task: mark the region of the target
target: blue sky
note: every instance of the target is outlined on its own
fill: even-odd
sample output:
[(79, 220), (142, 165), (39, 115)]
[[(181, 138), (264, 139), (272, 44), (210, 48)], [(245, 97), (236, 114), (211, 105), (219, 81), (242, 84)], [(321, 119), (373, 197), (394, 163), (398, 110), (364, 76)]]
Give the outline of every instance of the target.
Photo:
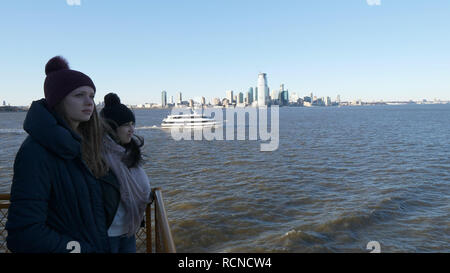
[(279, 89), (280, 84), (302, 96), (312, 92), (318, 96), (330, 96), (333, 100), (339, 93), (342, 100), (362, 99), (366, 100), (441, 99), (450, 100), (450, 0), (372, 0), (380, 5), (369, 5), (367, 0), (192, 0), (170, 0), (160, 1), (144, 0), (126, 1), (104, 0), (80, 0), (80, 5), (69, 5), (66, 0), (19, 0), (0, 2), (0, 101), (5, 100), (13, 105), (26, 105), (43, 96), (44, 66), (48, 59), (56, 55), (62, 55), (68, 59), (72, 68), (88, 74), (97, 86), (96, 100), (101, 101), (107, 92), (116, 92), (126, 104), (160, 102), (161, 90), (167, 90), (169, 98), (181, 90), (183, 98), (224, 97), (226, 90), (247, 91), (249, 87), (256, 86), (258, 73), (266, 72), (270, 89)]

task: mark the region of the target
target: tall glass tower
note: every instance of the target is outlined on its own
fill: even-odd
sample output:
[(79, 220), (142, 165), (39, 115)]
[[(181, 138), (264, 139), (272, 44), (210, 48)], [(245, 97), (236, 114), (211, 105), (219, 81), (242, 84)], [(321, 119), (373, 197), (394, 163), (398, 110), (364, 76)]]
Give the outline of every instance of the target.
[(167, 107), (167, 93), (166, 91), (162, 91), (161, 98), (162, 101), (161, 102), (162, 109), (163, 108)]
[(230, 101), (228, 102), (232, 103), (234, 99), (233, 95), (233, 91), (231, 90), (230, 90), (226, 92), (226, 98)]
[(183, 93), (179, 92), (177, 94), (177, 104), (181, 104), (182, 102), (182, 94)]
[(258, 76), (258, 106), (266, 106), (267, 104), (266, 97), (266, 93), (267, 95), (269, 91), (268, 90), (267, 82), (266, 73), (260, 73)]
[(251, 86), (248, 91), (248, 99), (247, 103), (251, 105), (253, 101), (254, 96), (253, 93), (253, 89)]
[(238, 103), (242, 104), (243, 102), (244, 104), (244, 96), (242, 92), (239, 92), (238, 97)]

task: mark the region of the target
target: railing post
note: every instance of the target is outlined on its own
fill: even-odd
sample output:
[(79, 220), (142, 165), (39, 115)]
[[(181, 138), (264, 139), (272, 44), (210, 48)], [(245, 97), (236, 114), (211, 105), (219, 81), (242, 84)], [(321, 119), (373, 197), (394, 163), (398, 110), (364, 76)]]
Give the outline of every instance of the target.
[(158, 208), (158, 202), (156, 194), (156, 191), (160, 190), (160, 188), (153, 188), (152, 191), (154, 195), (155, 200), (154, 204), (155, 216), (155, 253), (160, 253), (161, 251), (161, 249), (160, 244), (161, 246), (160, 237), (159, 221)]
[(164, 202), (160, 188), (154, 188), (155, 198), (155, 241), (155, 246), (156, 252), (175, 253), (176, 251), (171, 232), (165, 209)]
[(151, 225), (152, 227), (151, 216), (151, 204), (148, 204), (146, 208), (146, 248), (146, 252), (148, 253), (152, 253), (152, 232)]

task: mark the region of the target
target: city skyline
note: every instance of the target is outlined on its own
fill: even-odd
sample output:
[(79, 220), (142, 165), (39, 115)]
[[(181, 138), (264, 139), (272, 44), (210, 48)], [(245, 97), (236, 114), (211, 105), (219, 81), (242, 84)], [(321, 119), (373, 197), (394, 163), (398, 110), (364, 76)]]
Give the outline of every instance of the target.
[[(229, 97), (228, 92), (235, 94), (230, 104), (244, 104), (252, 106), (259, 106), (248, 102), (249, 92), (229, 90), (227, 90), (225, 95), (210, 97), (201, 96), (191, 97), (183, 95), (183, 92), (176, 91), (177, 100), (174, 100), (174, 96), (169, 93), (164, 89), (160, 94), (160, 101), (154, 101), (144, 99), (136, 103), (128, 103), (125, 99), (121, 102), (129, 106), (146, 108), (144, 105), (150, 106), (167, 107), (171, 105), (180, 105), (184, 102), (189, 103), (191, 100), (194, 104), (211, 105), (217, 105), (216, 100), (220, 100), (221, 105), (223, 100)], [(450, 99), (444, 99), (436, 97), (432, 98), (406, 99), (380, 99), (364, 100), (360, 98), (341, 99), (341, 94), (335, 94), (337, 96), (316, 94), (318, 96), (313, 96), (314, 99), (321, 99), (326, 100), (326, 106), (330, 106), (328, 100), (338, 104), (342, 102), (346, 105), (353, 104), (370, 103), (393, 103), (398, 102), (405, 103), (409, 102), (420, 103), (450, 103)], [(302, 99), (316, 93), (310, 92), (299, 93), (294, 91), (287, 96), (290, 96), (285, 99), (291, 103), (291, 95), (297, 96), (300, 99)], [(0, 106), (10, 106), (27, 107), (31, 105), (32, 101), (27, 104), (12, 104), (0, 96)], [(269, 89), (272, 94), (266, 97), (271, 100), (274, 100), (272, 95), (274, 91), (280, 96), (281, 91)], [(104, 99), (96, 97), (94, 100), (96, 104), (102, 104)], [(236, 102), (239, 94), (242, 94), (244, 98), (244, 102)], [(252, 98), (253, 102), (258, 102), (257, 98), (253, 96)], [(170, 103), (167, 98), (170, 94), (171, 98)], [(182, 100), (183, 96), (188, 98), (186, 100)], [(252, 86), (249, 89), (255, 90)], [(40, 100), (43, 96), (39, 98)]]
[[(160, 103), (152, 101), (141, 102), (137, 104), (130, 104), (125, 101), (121, 101), (126, 105), (139, 108), (151, 108), (155, 106), (164, 108), (183, 105), (191, 107), (195, 105), (230, 106), (255, 106), (253, 107), (265, 106), (273, 104), (277, 105), (318, 106), (355, 105), (371, 104), (376, 104), (388, 102), (401, 102), (428, 103), (432, 102), (437, 103), (450, 103), (450, 100), (444, 100), (439, 98), (414, 100), (410, 99), (402, 100), (377, 100), (365, 101), (360, 98), (354, 98), (347, 100), (341, 100), (341, 95), (338, 93), (333, 101), (329, 95), (323, 95), (305, 92), (304, 94), (292, 92), (285, 88), (285, 84), (281, 84), (278, 90), (275, 88), (272, 89), (268, 86), (267, 73), (258, 73), (257, 87), (249, 87), (247, 92), (242, 90), (227, 90), (223, 96), (217, 96), (209, 98), (208, 103), (206, 97), (202, 96), (194, 98), (185, 95), (183, 101), (183, 92), (179, 91), (176, 92), (176, 100), (174, 100), (172, 94), (170, 102), (168, 102), (168, 92), (165, 90), (161, 91)], [(7, 101), (0, 98), (1, 106), (28, 106), (31, 104), (25, 105), (11, 105)], [(96, 104), (103, 104), (103, 100), (96, 99)], [(264, 90), (264, 92), (258, 92), (258, 90)]]
[(269, 0), (227, 1), (209, 1), (201, 0), (188, 2), (172, 1), (159, 2), (137, 1), (132, 4), (121, 1), (105, 2), (87, 0), (69, 4), (66, 0), (44, 1), (21, 0), (3, 2), (0, 33), (3, 42), (0, 46), (0, 100), (13, 105), (28, 105), (34, 100), (43, 98), (44, 66), (52, 56), (61, 55), (67, 58), (72, 69), (79, 70), (90, 76), (97, 87), (96, 102), (100, 102), (108, 92), (117, 92), (126, 104), (135, 105), (143, 102), (160, 102), (163, 89), (176, 101), (177, 91), (196, 101), (203, 96), (209, 101), (216, 97), (222, 97), (227, 90), (246, 93), (249, 88), (258, 86), (254, 75), (265, 73), (270, 76), (268, 87), (272, 90), (284, 83), (288, 91), (303, 95), (312, 93), (333, 98), (339, 94), (343, 101), (360, 100), (366, 101), (393, 100), (450, 100), (450, 38), (447, 34), (450, 24), (448, 13), (450, 2), (445, 0), (425, 1), (369, 1), (365, 0), (343, 1), (328, 0), (314, 1), (283, 0), (275, 3)]
[[(140, 108), (163, 108), (183, 106), (193, 107), (194, 106), (209, 106), (232, 107), (245, 107), (250, 106), (255, 107), (271, 105), (290, 106), (304, 106), (308, 107), (315, 106), (331, 106), (368, 105), (391, 104), (417, 103), (422, 104), (450, 104), (450, 100), (442, 100), (436, 98), (432, 100), (422, 99), (420, 100), (388, 101), (381, 100), (365, 101), (358, 99), (343, 101), (339, 93), (333, 101), (330, 96), (315, 96), (312, 92), (304, 96), (295, 92), (289, 93), (289, 89), (285, 89), (285, 85), (281, 84), (279, 90), (267, 88), (267, 73), (259, 73), (258, 78), (258, 87), (250, 87), (247, 92), (237, 92), (228, 89), (222, 97), (212, 97), (207, 104), (204, 95), (195, 100), (190, 97), (182, 101), (182, 92), (177, 92), (178, 102), (167, 103), (167, 93), (165, 90), (161, 92), (161, 103), (149, 102), (136, 105), (130, 105), (128, 106)], [(258, 94), (258, 89), (264, 89), (265, 91), (261, 97)]]
[[(285, 84), (281, 84), (278, 91), (276, 88), (271, 89), (268, 85), (267, 73), (259, 73), (256, 88), (250, 87), (247, 92), (238, 90), (227, 90), (223, 96), (210, 97), (208, 104), (204, 95), (194, 99), (188, 96), (184, 101), (182, 92), (177, 92), (177, 101), (173, 102), (173, 95), (171, 104), (167, 104), (167, 91), (163, 90), (161, 93), (161, 99), (160, 104), (153, 102), (148, 102), (129, 106), (136, 106), (139, 108), (149, 108), (144, 105), (151, 106), (159, 106), (163, 108), (183, 105), (191, 107), (198, 105), (222, 106), (226, 107), (230, 106), (234, 107), (239, 106), (251, 106), (256, 107), (272, 105), (272, 104), (284, 106), (322, 106), (355, 105), (393, 103), (450, 103), (450, 100), (443, 100), (436, 98), (429, 100), (425, 99), (415, 100), (410, 99), (406, 100), (380, 100), (364, 101), (361, 99), (341, 100), (341, 95), (338, 93), (333, 101), (329, 95), (323, 95), (315, 96), (313, 92), (303, 95), (296, 92), (290, 92), (285, 88)], [(258, 90), (265, 90), (259, 93)]]
[[(339, 105), (342, 101), (344, 105), (354, 105), (364, 103), (402, 102), (417, 102), (421, 103), (430, 102), (439, 102), (449, 103), (450, 101), (438, 98), (413, 100), (414, 99), (398, 100), (386, 100), (382, 99), (376, 100), (363, 100), (360, 98), (354, 98), (345, 100), (341, 100), (341, 95), (338, 93), (333, 101), (329, 95), (324, 95), (314, 96), (312, 92), (299, 93), (295, 92), (289, 92), (289, 89), (285, 89), (285, 84), (281, 84), (279, 90), (270, 88), (267, 83), (267, 73), (258, 73), (258, 79), (257, 86), (253, 87), (249, 87), (247, 93), (243, 89), (237, 90), (227, 90), (224, 96), (220, 96), (210, 97), (207, 104), (206, 96), (202, 96), (193, 98), (188, 96), (184, 96), (185, 100), (183, 100), (183, 92), (179, 91), (176, 92), (176, 100), (174, 100), (172, 94), (170, 102), (168, 102), (168, 92), (165, 90), (161, 91), (161, 96), (159, 102), (152, 101), (140, 102), (136, 105), (121, 101), (127, 105), (140, 108), (146, 108), (145, 105), (158, 106), (165, 108), (171, 106), (183, 105), (191, 106), (195, 104), (206, 105), (233, 105), (266, 106), (270, 104), (285, 105), (297, 104), (301, 100), (301, 106), (304, 106), (303, 101), (309, 97), (310, 99), (308, 106), (312, 106), (313, 102), (320, 99), (324, 106), (332, 106), (332, 101), (335, 105)], [(10, 103), (0, 97), (1, 106), (29, 106), (31, 102), (27, 105), (10, 105)], [(102, 104), (103, 100), (95, 99), (96, 104)], [(264, 92), (257, 93), (259, 89), (264, 89)], [(224, 104), (224, 100), (228, 101)]]

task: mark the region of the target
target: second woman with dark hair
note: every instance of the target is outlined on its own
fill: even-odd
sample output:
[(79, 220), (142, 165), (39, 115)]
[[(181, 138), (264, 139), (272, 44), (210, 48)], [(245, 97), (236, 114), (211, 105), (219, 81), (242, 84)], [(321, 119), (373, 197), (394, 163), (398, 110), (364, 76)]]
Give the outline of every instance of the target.
[(119, 98), (115, 93), (110, 93), (105, 96), (105, 106), (100, 112), (105, 130), (105, 134), (103, 140), (103, 155), (106, 162), (116, 176), (120, 183), (120, 192), (121, 198), (116, 214), (108, 231), (112, 253), (132, 253), (136, 252), (136, 243), (135, 234), (139, 228), (143, 219), (146, 207), (151, 201), (151, 190), (148, 177), (142, 167), (143, 161), (141, 150), (144, 142), (141, 137), (134, 135), (135, 123), (135, 117), (132, 111), (128, 107), (121, 103)]

